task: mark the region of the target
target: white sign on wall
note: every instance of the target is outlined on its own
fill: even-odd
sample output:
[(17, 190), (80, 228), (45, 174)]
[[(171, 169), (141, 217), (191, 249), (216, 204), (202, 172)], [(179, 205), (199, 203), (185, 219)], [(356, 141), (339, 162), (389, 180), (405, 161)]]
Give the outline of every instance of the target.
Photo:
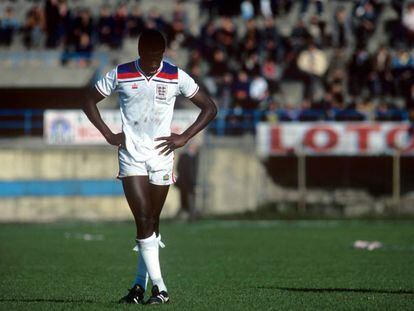
[[(46, 110), (44, 117), (44, 137), (47, 143), (52, 144), (70, 145), (85, 144), (106, 144), (106, 141), (99, 131), (94, 127), (82, 110)], [(181, 133), (196, 120), (199, 112), (196, 110), (175, 110), (171, 127), (172, 133)], [(103, 120), (114, 133), (120, 132), (122, 123), (119, 110), (101, 110), (100, 112)]]
[(414, 139), (408, 135), (408, 131), (410, 124), (407, 122), (294, 122), (274, 124), (264, 123), (257, 124), (256, 140), (257, 138), (257, 151), (261, 156), (276, 155), (285, 155), (291, 153), (298, 153), (302, 152), (306, 154), (317, 155), (370, 155), (391, 154), (398, 148), (404, 155), (414, 155)]

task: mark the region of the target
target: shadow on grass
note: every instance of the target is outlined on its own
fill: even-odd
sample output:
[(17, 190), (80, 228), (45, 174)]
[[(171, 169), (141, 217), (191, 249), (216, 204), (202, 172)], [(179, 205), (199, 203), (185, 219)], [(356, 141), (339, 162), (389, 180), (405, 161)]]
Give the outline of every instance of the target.
[(414, 294), (414, 290), (403, 290), (405, 289), (397, 290), (378, 289), (374, 289), (366, 288), (368, 289), (360, 288), (295, 288), (287, 287), (267, 286), (259, 286), (258, 289), (270, 289), (287, 291), (298, 292), (306, 292), (321, 293), (326, 292), (330, 293), (335, 292), (344, 292), (363, 293), (367, 293), (388, 294)]
[(34, 303), (38, 302), (55, 303), (98, 303), (97, 301), (85, 299), (81, 300), (67, 299), (58, 299), (38, 298), (14, 298), (12, 299), (0, 299), (0, 302), (6, 302), (27, 303)]

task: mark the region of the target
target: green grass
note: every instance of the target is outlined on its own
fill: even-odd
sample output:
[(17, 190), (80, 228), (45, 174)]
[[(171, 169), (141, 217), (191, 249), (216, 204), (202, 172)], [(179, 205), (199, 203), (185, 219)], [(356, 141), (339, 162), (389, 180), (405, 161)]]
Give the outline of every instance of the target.
[[(167, 310), (359, 310), (414, 310), (414, 223), (401, 221), (293, 221), (269, 222), (204, 221), (192, 224), (162, 223), (163, 239), (167, 247), (160, 252), (164, 277), (171, 296), (171, 304), (158, 307)], [(124, 310), (155, 308), (150, 306), (120, 306), (115, 303), (130, 286), (135, 271), (136, 253), (132, 252), (134, 237), (134, 227), (132, 223), (60, 223), (56, 224), (0, 224), (0, 310)], [(352, 249), (352, 242), (358, 239), (378, 240), (384, 243), (384, 248), (373, 252)], [(78, 236), (85, 233), (103, 236), (103, 240), (86, 241)]]

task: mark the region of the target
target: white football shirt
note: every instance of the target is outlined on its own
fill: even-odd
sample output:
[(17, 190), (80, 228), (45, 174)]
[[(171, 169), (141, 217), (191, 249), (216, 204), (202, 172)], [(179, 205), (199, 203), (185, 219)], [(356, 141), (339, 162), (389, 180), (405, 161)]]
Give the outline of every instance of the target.
[(96, 89), (105, 97), (116, 91), (119, 95), (119, 100), (122, 124), (122, 129), (125, 134), (126, 140), (126, 149), (136, 161), (145, 161), (157, 155), (160, 150), (156, 150), (154, 147), (163, 141), (154, 141), (155, 138), (171, 135), (171, 124), (176, 96), (181, 94), (188, 98), (193, 97), (198, 91), (199, 87), (189, 75), (176, 66), (164, 61), (162, 61), (157, 73), (148, 78), (139, 67), (139, 59), (131, 62), (119, 65), (108, 73), (95, 84)]

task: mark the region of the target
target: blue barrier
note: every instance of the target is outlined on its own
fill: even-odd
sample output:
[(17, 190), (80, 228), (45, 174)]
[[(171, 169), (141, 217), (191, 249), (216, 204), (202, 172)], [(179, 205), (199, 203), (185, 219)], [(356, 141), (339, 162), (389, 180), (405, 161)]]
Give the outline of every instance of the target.
[(123, 195), (123, 192), (121, 182), (115, 179), (106, 179), (104, 180), (27, 180), (5, 181), (0, 181), (0, 197), (42, 196), (114, 196)]

